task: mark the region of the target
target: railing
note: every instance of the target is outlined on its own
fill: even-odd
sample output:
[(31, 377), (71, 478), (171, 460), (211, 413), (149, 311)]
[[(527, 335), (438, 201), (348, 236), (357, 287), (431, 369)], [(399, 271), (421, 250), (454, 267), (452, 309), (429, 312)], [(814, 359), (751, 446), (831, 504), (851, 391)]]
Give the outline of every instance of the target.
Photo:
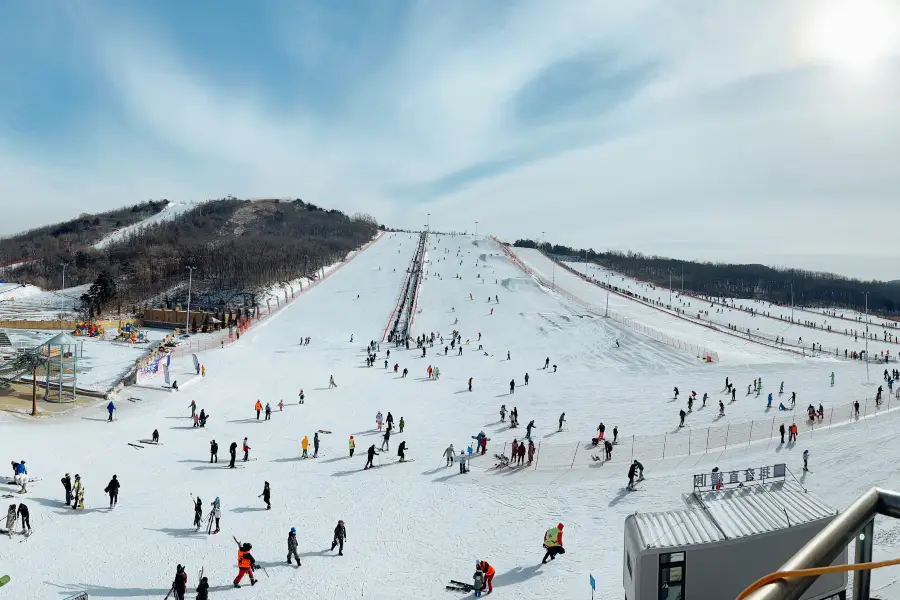
[(587, 302), (565, 290), (561, 289), (552, 282), (528, 267), (504, 244), (495, 238), (492, 239), (501, 247), (509, 260), (524, 272), (538, 281), (541, 285), (550, 289), (572, 303), (594, 314), (611, 319), (639, 333), (671, 347), (688, 352), (700, 359), (709, 362), (718, 362), (719, 358), (717, 353), (711, 349), (677, 339), (656, 329), (613, 311)]
[[(790, 443), (788, 431), (791, 424), (797, 426), (798, 443), (810, 436), (822, 435), (833, 427), (850, 424), (863, 419), (877, 417), (900, 408), (900, 398), (889, 396), (877, 406), (873, 398), (860, 401), (858, 414), (853, 403), (825, 409), (822, 417), (810, 421), (804, 409), (792, 411), (780, 411), (773, 407), (778, 416), (738, 423), (729, 423), (702, 428), (682, 427), (663, 434), (620, 436), (613, 448), (611, 460), (605, 462), (628, 465), (634, 460), (658, 460), (680, 456), (700, 455), (708, 452), (748, 446), (754, 442), (781, 440), (779, 425), (785, 426), (785, 444)], [(563, 469), (594, 466), (601, 464), (593, 456), (605, 457), (603, 442), (594, 447), (591, 441), (557, 444), (543, 440), (554, 435), (552, 431), (544, 434), (543, 439), (536, 443), (535, 460), (529, 465), (535, 469)], [(714, 412), (718, 408), (712, 402), (706, 407), (689, 413), (688, 419), (706, 411)], [(511, 449), (511, 439), (502, 445), (502, 454), (507, 456)], [(607, 441), (613, 441), (612, 422), (605, 431)], [(517, 440), (524, 439), (525, 430), (520, 429), (522, 437), (516, 436)], [(673, 421), (678, 418), (673, 410)]]

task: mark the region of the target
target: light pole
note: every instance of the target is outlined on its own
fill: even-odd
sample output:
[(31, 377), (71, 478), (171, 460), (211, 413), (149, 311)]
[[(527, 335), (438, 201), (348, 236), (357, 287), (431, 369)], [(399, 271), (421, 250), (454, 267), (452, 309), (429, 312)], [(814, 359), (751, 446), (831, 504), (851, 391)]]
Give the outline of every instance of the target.
[(427, 234), (430, 230), (430, 213), (427, 213), (426, 226), (426, 232)]
[(542, 231), (541, 241), (540, 242), (540, 247), (541, 245), (542, 247), (545, 242), (545, 233), (546, 232)]
[(669, 293), (670, 291), (669, 298), (669, 307), (670, 311), (672, 308), (672, 272), (670, 268), (669, 276), (670, 274), (669, 281)]
[(869, 377), (869, 366), (868, 343), (869, 334), (868, 321), (868, 313), (867, 304), (868, 296), (869, 292), (863, 292), (865, 296), (865, 313), (866, 317), (865, 338), (865, 359), (867, 380), (867, 384), (871, 383), (870, 382)]
[(475, 234), (477, 237), (478, 233), (478, 221), (475, 221)]
[(793, 283), (791, 280), (790, 284), (791, 298), (791, 323), (795, 322), (794, 321), (794, 302), (793, 287)]
[(607, 284), (606, 307), (606, 312), (605, 316), (608, 317), (609, 305), (610, 283), (610, 273), (611, 273), (609, 269), (607, 269)]
[(185, 267), (189, 270), (189, 286), (187, 302), (186, 321), (186, 333), (190, 334), (190, 304), (191, 300), (192, 278), (192, 274), (196, 267), (190, 266)]
[(62, 304), (61, 310), (65, 310), (65, 297), (62, 292), (65, 288), (65, 270), (69, 263), (61, 263), (60, 265), (62, 268), (62, 284), (60, 296), (61, 296), (61, 306)]

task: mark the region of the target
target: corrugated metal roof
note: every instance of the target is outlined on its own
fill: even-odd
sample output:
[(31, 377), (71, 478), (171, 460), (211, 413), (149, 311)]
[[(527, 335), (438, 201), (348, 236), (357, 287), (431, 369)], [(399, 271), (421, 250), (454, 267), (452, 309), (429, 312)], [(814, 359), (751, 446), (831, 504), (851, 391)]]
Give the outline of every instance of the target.
[(786, 482), (780, 481), (771, 483), (700, 493), (704, 508), (697, 502), (695, 508), (654, 513), (637, 513), (633, 515), (634, 521), (643, 539), (643, 546), (653, 548), (677, 547), (721, 541), (766, 533), (827, 518), (838, 513), (813, 494)]

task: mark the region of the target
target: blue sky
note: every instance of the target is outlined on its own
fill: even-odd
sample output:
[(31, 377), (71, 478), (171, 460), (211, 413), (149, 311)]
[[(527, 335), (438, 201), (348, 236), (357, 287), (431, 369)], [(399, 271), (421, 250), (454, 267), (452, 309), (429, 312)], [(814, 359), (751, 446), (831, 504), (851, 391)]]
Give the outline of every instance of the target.
[(87, 212), (158, 198), (197, 200), (231, 194), (244, 197), (300, 197), (325, 206), (374, 214), (384, 224), (420, 228), (428, 216), (438, 228), (490, 231), (506, 239), (546, 236), (576, 246), (629, 249), (692, 258), (792, 265), (869, 277), (896, 278), (900, 247), (881, 226), (898, 218), (900, 114), (900, 8), (889, 0), (721, 3), (645, 0), (612, 3), (593, 0), (491, 2), (222, 0), (36, 3), (0, 0), (0, 189), (4, 199), (0, 235)]

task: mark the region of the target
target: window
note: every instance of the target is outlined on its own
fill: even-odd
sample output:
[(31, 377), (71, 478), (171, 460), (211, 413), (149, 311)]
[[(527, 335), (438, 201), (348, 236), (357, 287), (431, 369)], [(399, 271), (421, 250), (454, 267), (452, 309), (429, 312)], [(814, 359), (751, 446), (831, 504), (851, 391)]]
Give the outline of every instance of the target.
[(673, 552), (659, 555), (659, 591), (658, 600), (683, 600), (685, 596), (685, 566), (686, 558), (684, 552)]

